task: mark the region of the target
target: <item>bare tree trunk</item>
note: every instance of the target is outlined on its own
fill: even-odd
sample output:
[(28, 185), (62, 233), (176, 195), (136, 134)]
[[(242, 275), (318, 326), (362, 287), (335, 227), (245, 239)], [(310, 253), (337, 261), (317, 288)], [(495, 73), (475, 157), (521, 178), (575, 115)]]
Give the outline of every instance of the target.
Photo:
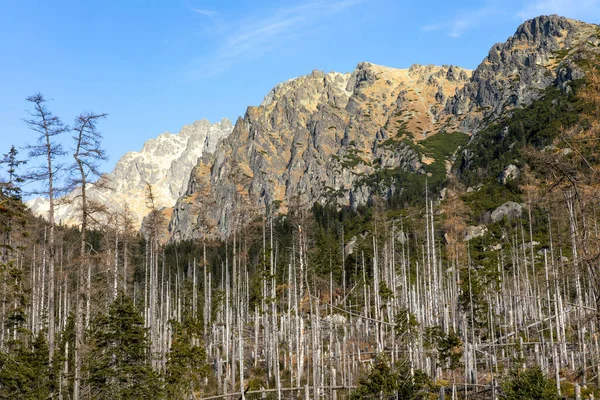
[(113, 277), (113, 300), (115, 300), (117, 296), (118, 290), (118, 272), (119, 250), (118, 252), (119, 246), (119, 231), (118, 218), (118, 214), (115, 214), (115, 247)]
[(75, 318), (75, 338), (74, 359), (75, 365), (73, 389), (73, 399), (78, 400), (80, 397), (81, 365), (82, 365), (81, 358), (81, 351), (83, 344), (83, 328), (82, 307), (81, 284), (82, 268), (79, 268), (76, 274), (77, 278), (75, 298), (76, 305)]

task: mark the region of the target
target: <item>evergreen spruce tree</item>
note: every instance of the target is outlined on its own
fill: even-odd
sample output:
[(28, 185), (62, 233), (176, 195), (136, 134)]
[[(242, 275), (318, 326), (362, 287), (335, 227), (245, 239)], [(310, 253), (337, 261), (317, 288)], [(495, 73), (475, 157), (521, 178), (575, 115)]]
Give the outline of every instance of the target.
[(13, 145), (9, 151), (0, 161), (4, 175), (0, 180), (0, 269), (1, 283), (0, 290), (1, 294), (0, 317), (2, 324), (0, 328), (0, 350), (5, 350), (5, 344), (9, 339), (10, 333), (14, 336), (25, 320), (24, 305), (25, 301), (22, 286), (22, 276), (23, 272), (16, 264), (14, 254), (16, 249), (15, 242), (15, 236), (26, 234), (25, 229), (26, 217), (25, 206), (22, 201), (20, 184), (24, 181), (17, 172), (18, 167), (26, 162), (17, 159), (18, 152)]
[(0, 165), (4, 165), (4, 171), (6, 175), (0, 181), (0, 231), (3, 235), (2, 246), (2, 259), (5, 263), (12, 249), (11, 233), (16, 222), (22, 225), (25, 223), (25, 207), (22, 201), (20, 184), (24, 181), (17, 173), (17, 168), (26, 162), (17, 158), (18, 151), (13, 145), (11, 148), (0, 160)]
[(202, 379), (208, 376), (209, 368), (206, 362), (206, 351), (202, 346), (198, 345), (202, 328), (201, 321), (189, 318), (180, 323), (172, 321), (173, 336), (171, 347), (168, 358), (165, 380), (167, 398), (187, 398), (200, 389)]
[(535, 367), (524, 371), (513, 371), (511, 377), (502, 383), (502, 392), (501, 399), (508, 400), (525, 400), (532, 399), (557, 400), (559, 398), (555, 383), (547, 377), (539, 367)]
[(147, 333), (142, 316), (135, 307), (132, 299), (121, 292), (110, 306), (107, 314), (101, 314), (94, 319), (89, 335), (91, 347), (86, 364), (88, 376), (87, 380), (91, 393), (91, 397), (95, 399), (153, 399), (160, 398), (161, 387), (159, 377), (152, 369), (148, 357), (149, 344), (147, 337)]
[(46, 399), (51, 395), (53, 381), (48, 356), (48, 345), (46, 341), (44, 332), (40, 332), (34, 341), (31, 350), (28, 345), (20, 342), (12, 342), (9, 350), (5, 353), (0, 353), (0, 399), (18, 399), (29, 400)]
[(420, 370), (414, 370), (414, 376), (411, 376), (410, 370), (406, 362), (402, 363), (397, 367), (391, 366), (388, 359), (384, 356), (379, 356), (372, 367), (369, 374), (360, 379), (356, 390), (350, 395), (350, 399), (379, 399), (396, 398), (410, 400), (422, 399), (426, 397), (425, 390), (428, 386), (430, 382), (426, 374)]

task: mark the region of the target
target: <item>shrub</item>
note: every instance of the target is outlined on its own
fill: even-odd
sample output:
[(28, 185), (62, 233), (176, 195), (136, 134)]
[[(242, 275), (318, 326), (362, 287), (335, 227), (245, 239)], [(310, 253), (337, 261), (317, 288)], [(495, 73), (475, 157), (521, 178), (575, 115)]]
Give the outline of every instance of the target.
[(555, 382), (547, 378), (539, 367), (536, 367), (525, 371), (513, 372), (508, 380), (501, 383), (502, 391), (501, 399), (508, 400), (541, 400), (558, 400), (559, 398)]

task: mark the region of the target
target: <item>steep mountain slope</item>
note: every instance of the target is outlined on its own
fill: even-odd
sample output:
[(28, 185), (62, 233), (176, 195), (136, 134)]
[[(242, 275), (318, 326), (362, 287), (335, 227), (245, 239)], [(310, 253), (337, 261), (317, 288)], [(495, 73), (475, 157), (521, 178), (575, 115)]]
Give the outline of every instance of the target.
[(457, 67), (416, 66), (403, 70), (362, 63), (350, 74), (314, 72), (281, 84), (271, 91), (259, 107), (249, 107), (243, 119), (238, 120), (231, 135), (213, 155), (203, 157), (193, 170), (186, 193), (177, 202), (170, 225), (172, 240), (196, 237), (207, 230), (214, 234), (227, 235), (240, 214), (246, 220), (271, 208), (285, 212), (290, 203), (309, 207), (315, 202), (331, 202), (352, 207), (365, 204), (373, 194), (391, 200), (414, 187), (416, 180), (423, 185), (426, 178), (437, 189), (451, 166), (453, 154), (466, 139), (466, 134), (474, 134), (500, 116), (540, 98), (545, 88), (555, 86), (568, 91), (570, 81), (583, 75), (578, 63), (586, 52), (597, 49), (598, 26), (555, 16), (542, 16), (526, 22), (504, 43), (494, 45), (485, 59), (473, 73)]
[(469, 80), (471, 72), (452, 66), (415, 66), (402, 70), (361, 62), (352, 74), (314, 72), (310, 75), (294, 79), (276, 87), (259, 107), (249, 107), (243, 119), (239, 119), (231, 135), (214, 154), (203, 158), (193, 171), (187, 193), (177, 202), (171, 225), (172, 233), (178, 238), (191, 237), (193, 229), (199, 224), (211, 229), (217, 227), (221, 234), (227, 233), (234, 210), (245, 213), (246, 217), (264, 211), (266, 207), (277, 206), (284, 213), (290, 200), (305, 205), (318, 201), (332, 201), (353, 206), (366, 203), (371, 191), (358, 182), (382, 169), (398, 169), (424, 174), (429, 160), (419, 154), (411, 144), (438, 131), (445, 100)]
[[(197, 121), (193, 124), (184, 126), (178, 134), (164, 133), (145, 142), (140, 152), (129, 152), (121, 157), (112, 172), (102, 177), (101, 180), (107, 187), (89, 189), (89, 198), (106, 206), (110, 212), (121, 212), (127, 204), (133, 220), (134, 228), (138, 229), (147, 213), (146, 196), (147, 183), (151, 184), (157, 208), (172, 207), (176, 201), (186, 190), (191, 170), (203, 154), (214, 152), (219, 142), (228, 136), (232, 129), (230, 120), (224, 119), (218, 123), (212, 124), (206, 120)], [(78, 224), (78, 201), (69, 204), (58, 206), (55, 219), (65, 224)], [(39, 198), (31, 201), (27, 204), (35, 215), (44, 216), (48, 210), (48, 203), (46, 199)], [(72, 199), (76, 197), (78, 190), (66, 195), (66, 199)]]

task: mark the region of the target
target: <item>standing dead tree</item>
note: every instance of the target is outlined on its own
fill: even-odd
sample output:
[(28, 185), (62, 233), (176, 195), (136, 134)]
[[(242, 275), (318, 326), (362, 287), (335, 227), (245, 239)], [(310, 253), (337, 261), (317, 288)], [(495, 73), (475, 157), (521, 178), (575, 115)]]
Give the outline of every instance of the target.
[[(89, 203), (87, 191), (92, 178), (99, 178), (99, 162), (108, 159), (101, 145), (102, 136), (98, 131), (96, 125), (98, 120), (106, 118), (107, 114), (98, 114), (87, 112), (76, 117), (73, 128), (74, 151), (73, 155), (74, 161), (69, 182), (70, 187), (79, 189), (79, 193), (74, 200), (80, 202), (81, 210), (80, 257), (80, 267), (77, 272), (78, 288), (76, 302), (77, 311), (76, 316), (75, 365), (75, 380), (73, 388), (75, 400), (79, 398), (81, 359), (81, 350), (83, 343), (83, 334), (84, 330), (82, 316), (82, 302), (81, 289), (83, 285), (81, 271), (82, 267), (87, 267), (86, 296), (88, 305), (91, 293), (91, 264), (86, 258), (86, 234), (90, 216), (101, 207)], [(87, 307), (85, 320), (89, 320), (89, 307)]]
[(56, 142), (57, 136), (65, 132), (69, 128), (62, 123), (59, 117), (53, 115), (46, 105), (47, 101), (40, 92), (25, 99), (33, 106), (34, 112), (29, 112), (30, 118), (25, 120), (26, 125), (32, 130), (38, 133), (37, 143), (27, 146), (30, 158), (43, 158), (43, 162), (33, 168), (25, 178), (30, 182), (43, 182), (42, 189), (37, 189), (31, 192), (47, 196), (49, 201), (48, 220), (49, 224), (48, 247), (48, 331), (49, 356), (52, 360), (55, 343), (55, 302), (54, 298), (55, 250), (55, 197), (58, 192), (56, 185), (56, 178), (62, 167), (56, 161), (65, 154), (60, 143)]

